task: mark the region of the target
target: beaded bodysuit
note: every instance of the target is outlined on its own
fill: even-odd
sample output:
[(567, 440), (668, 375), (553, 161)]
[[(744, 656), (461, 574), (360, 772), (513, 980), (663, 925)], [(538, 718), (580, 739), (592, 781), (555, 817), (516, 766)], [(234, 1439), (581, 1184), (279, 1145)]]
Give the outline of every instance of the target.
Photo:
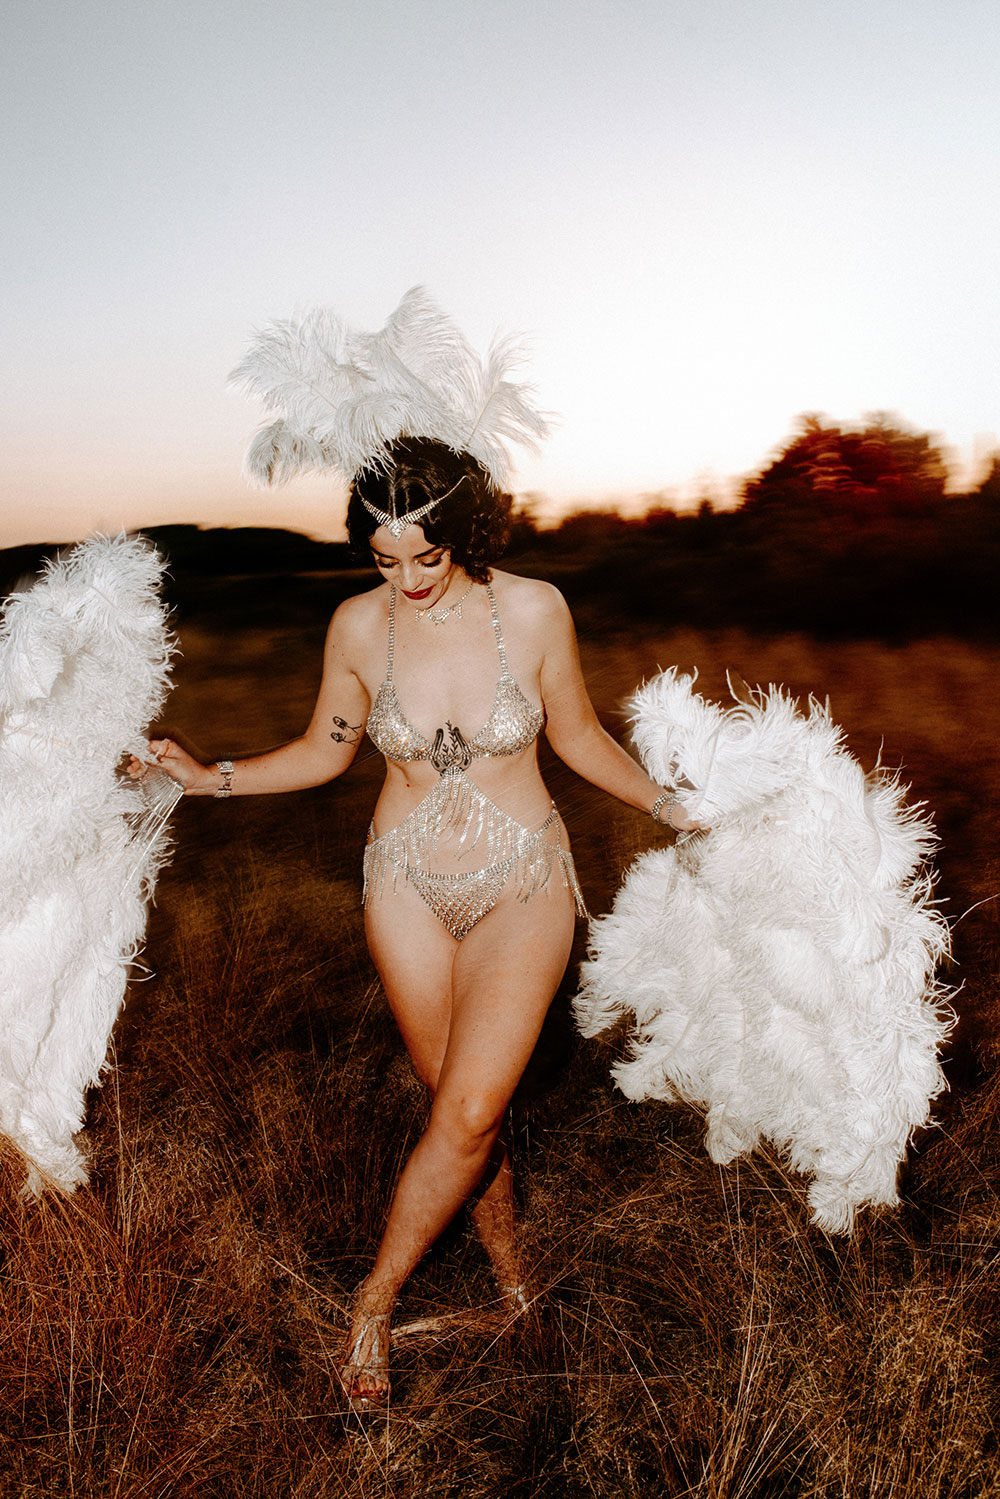
[[(409, 881), (455, 938), (460, 940), (490, 911), (511, 879), (517, 881), (519, 899), (525, 900), (546, 886), (557, 860), (580, 915), (586, 914), (571, 854), (563, 846), (556, 807), (536, 830), (526, 828), (493, 802), (466, 773), (474, 759), (518, 755), (533, 743), (544, 724), (544, 712), (529, 702), (509, 671), (495, 595), (486, 585), (501, 669), (492, 711), (482, 728), (469, 741), (450, 721), (429, 740), (409, 723), (400, 705), (393, 678), (396, 589), (390, 591), (386, 678), (379, 688), (366, 725), (369, 737), (387, 759), (400, 763), (428, 759), (440, 775), (434, 787), (401, 823), (378, 839), (371, 830), (364, 860), (364, 898), (366, 902), (381, 888), (390, 870), (394, 886), (399, 874)], [(484, 862), (476, 869), (455, 868), (477, 850)]]

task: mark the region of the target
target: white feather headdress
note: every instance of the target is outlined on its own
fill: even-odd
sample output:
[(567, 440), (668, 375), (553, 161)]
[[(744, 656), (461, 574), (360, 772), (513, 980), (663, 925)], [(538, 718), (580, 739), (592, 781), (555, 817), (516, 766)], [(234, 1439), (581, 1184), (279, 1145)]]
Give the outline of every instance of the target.
[(387, 467), (387, 446), (399, 437), (429, 437), (478, 460), (497, 488), (506, 485), (510, 464), (506, 443), (516, 442), (534, 450), (549, 426), (534, 404), (531, 387), (510, 377), (522, 357), (515, 340), (497, 338), (482, 360), (456, 325), (420, 286), (407, 292), (382, 329), (374, 333), (360, 333), (327, 308), (316, 308), (297, 319), (271, 323), (256, 335), (246, 355), (229, 376), (230, 384), (262, 399), (275, 419), (258, 431), (246, 455), (244, 470), (250, 481), (263, 486), (312, 471), (334, 471), (350, 482), (362, 468)]

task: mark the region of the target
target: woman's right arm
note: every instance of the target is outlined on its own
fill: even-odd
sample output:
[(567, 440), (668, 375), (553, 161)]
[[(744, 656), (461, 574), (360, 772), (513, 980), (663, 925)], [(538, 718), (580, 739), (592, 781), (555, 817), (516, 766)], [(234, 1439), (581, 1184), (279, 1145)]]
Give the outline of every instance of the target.
[(580, 663), (575, 631), (568, 607), (559, 592), (551, 587), (545, 596), (547, 605), (543, 630), (538, 631), (545, 644), (540, 677), (540, 689), (546, 714), (546, 737), (558, 756), (575, 772), (628, 805), (653, 814), (656, 821), (677, 831), (705, 831), (705, 825), (692, 817), (675, 795), (653, 781), (636, 761), (602, 727), (589, 698)]
[[(352, 600), (333, 615), (326, 639), (322, 682), (310, 724), (302, 735), (272, 750), (236, 761), (231, 779), (230, 794), (237, 795), (285, 792), (323, 784), (344, 772), (352, 762), (365, 730), (370, 704), (369, 695), (356, 672), (357, 652), (352, 637), (357, 611), (350, 608)], [(170, 739), (151, 739), (150, 751), (161, 768), (184, 786), (186, 795), (215, 796), (225, 784), (218, 762), (204, 765)], [(134, 759), (129, 766), (131, 774), (141, 773), (141, 764)]]

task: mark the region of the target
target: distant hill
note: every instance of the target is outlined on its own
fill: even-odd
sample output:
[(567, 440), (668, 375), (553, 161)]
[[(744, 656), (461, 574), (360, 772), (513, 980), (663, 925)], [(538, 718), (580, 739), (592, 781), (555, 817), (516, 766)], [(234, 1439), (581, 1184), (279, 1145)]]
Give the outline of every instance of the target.
[[(291, 575), (312, 572), (333, 572), (357, 567), (357, 562), (346, 543), (319, 542), (292, 531), (262, 527), (202, 528), (195, 525), (168, 525), (142, 528), (140, 533), (155, 544), (175, 576), (226, 577), (245, 575)], [(47, 561), (64, 549), (62, 543), (40, 542), (0, 550), (0, 596), (32, 581)]]
[[(739, 509), (715, 512), (706, 502), (695, 513), (656, 509), (639, 518), (592, 512), (570, 517), (554, 530), (538, 531), (527, 516), (519, 516), (505, 567), (550, 579), (566, 593), (581, 634), (599, 637), (649, 626), (739, 627), (768, 633), (807, 632), (822, 637), (904, 639), (946, 634), (998, 638), (1000, 619), (995, 600), (1000, 563), (1000, 469), (972, 495), (924, 494), (895, 485), (823, 487), (810, 473), (786, 473), (780, 460), (772, 490), (760, 479)], [(164, 596), (179, 623), (209, 617), (230, 629), (253, 627), (265, 611), (272, 624), (298, 628), (325, 617), (350, 593), (377, 586), (378, 574), (343, 543), (322, 543), (292, 531), (259, 527), (220, 528), (174, 525), (144, 531), (168, 560)], [(56, 547), (41, 545), (0, 550), (0, 594), (29, 579)]]
[(346, 543), (316, 541), (300, 533), (283, 529), (260, 527), (202, 528), (191, 525), (170, 525), (143, 529), (142, 534), (150, 539), (176, 570), (212, 576), (232, 576), (244, 574), (288, 574), (335, 571), (358, 566), (358, 561)]
[(48, 560), (62, 550), (58, 543), (39, 543), (22, 545), (0, 550), (0, 597), (27, 585), (33, 581)]

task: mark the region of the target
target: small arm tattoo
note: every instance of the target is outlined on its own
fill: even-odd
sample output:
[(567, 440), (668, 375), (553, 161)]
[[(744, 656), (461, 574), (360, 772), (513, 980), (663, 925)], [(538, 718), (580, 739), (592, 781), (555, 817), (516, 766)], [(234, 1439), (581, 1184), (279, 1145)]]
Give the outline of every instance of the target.
[(329, 736), (336, 742), (352, 744), (357, 742), (363, 725), (349, 725), (342, 717), (334, 716), (332, 721), (336, 727)]

